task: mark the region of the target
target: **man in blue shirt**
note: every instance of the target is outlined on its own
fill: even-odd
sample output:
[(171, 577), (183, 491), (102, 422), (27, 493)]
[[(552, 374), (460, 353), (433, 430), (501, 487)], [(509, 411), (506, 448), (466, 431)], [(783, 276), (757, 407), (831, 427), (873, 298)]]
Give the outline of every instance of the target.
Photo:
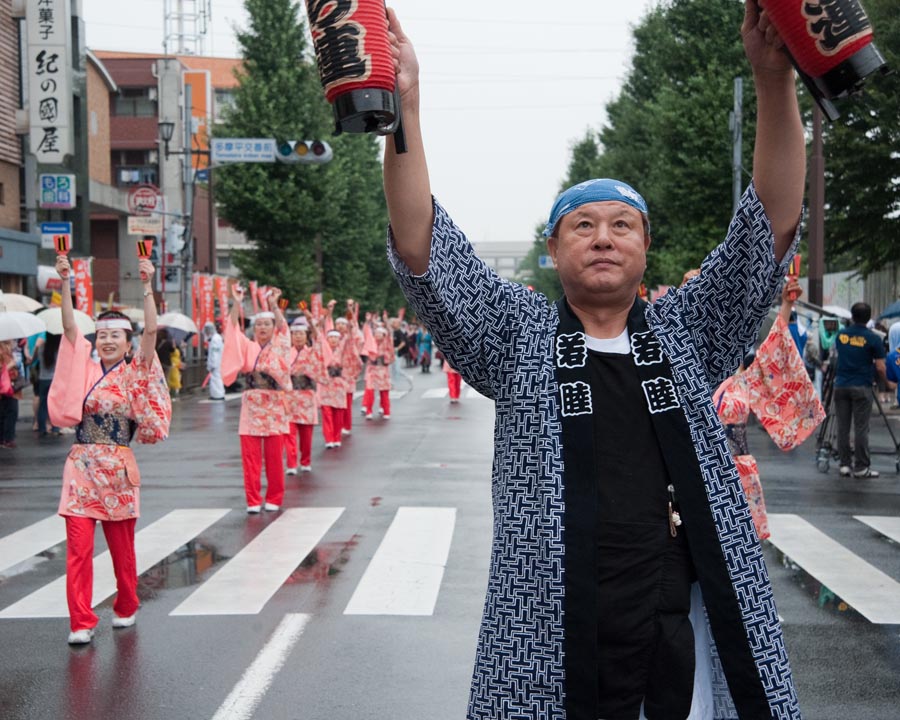
[(834, 404), (837, 413), (840, 474), (845, 477), (851, 475), (851, 453), (850, 438), (851, 418), (854, 429), (853, 462), (852, 473), (855, 478), (876, 478), (880, 473), (871, 469), (868, 443), (869, 425), (873, 402), (872, 387), (876, 371), (882, 379), (886, 380), (884, 344), (880, 337), (865, 326), (871, 317), (871, 306), (860, 301), (851, 307), (852, 323), (838, 333), (835, 344), (837, 355), (837, 365), (835, 379)]

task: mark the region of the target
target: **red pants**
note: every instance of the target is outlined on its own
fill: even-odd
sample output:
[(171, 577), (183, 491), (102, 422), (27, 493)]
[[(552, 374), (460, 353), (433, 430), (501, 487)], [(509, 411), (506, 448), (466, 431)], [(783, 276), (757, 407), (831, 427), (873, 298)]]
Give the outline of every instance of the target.
[(343, 418), (343, 423), (342, 427), (348, 431), (352, 430), (352, 418), (353, 398), (354, 392), (347, 392), (347, 400), (344, 417)]
[(290, 425), (291, 432), (284, 436), (284, 445), (286, 454), (287, 466), (291, 468), (297, 468), (298, 463), (297, 440), (299, 435), (300, 457), (300, 465), (308, 467), (311, 466), (311, 453), (313, 433), (313, 425), (304, 425), (292, 423)]
[(321, 405), (322, 417), (322, 426), (323, 436), (326, 443), (341, 442), (342, 430), (344, 426), (344, 414), (349, 414), (349, 410), (344, 408), (337, 408)]
[(457, 373), (446, 373), (450, 399), (459, 399), (461, 386), (461, 375)]
[[(371, 388), (366, 388), (364, 392), (362, 403), (367, 416), (371, 415), (373, 411), (375, 395), (375, 390)], [(389, 416), (391, 411), (390, 400), (390, 390), (379, 390), (380, 407), (384, 415)]]
[(267, 436), (259, 436), (241, 435), (241, 449), (246, 499), (248, 507), (262, 505), (261, 492), (261, 476), (263, 457), (265, 455), (267, 486), (265, 502), (280, 506), (283, 500), (284, 490), (283, 435)]
[[(96, 520), (92, 518), (65, 516), (67, 541), (67, 563), (66, 586), (71, 631), (95, 628), (99, 617), (92, 611), (93, 579), (93, 553)], [(101, 521), (103, 530), (112, 559), (117, 586), (117, 594), (113, 607), (115, 614), (121, 617), (129, 617), (138, 610), (136, 559), (134, 547), (135, 519), (118, 521)]]

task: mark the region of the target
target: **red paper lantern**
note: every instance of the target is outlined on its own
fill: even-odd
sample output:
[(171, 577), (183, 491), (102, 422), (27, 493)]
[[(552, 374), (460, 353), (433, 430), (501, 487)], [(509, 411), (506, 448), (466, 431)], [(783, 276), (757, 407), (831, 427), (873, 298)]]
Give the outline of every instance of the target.
[(399, 125), (399, 98), (396, 92), (396, 81), (388, 34), (388, 25), (384, 0), (306, 0), (308, 15), (321, 80), (327, 99), (333, 106), (337, 135), (342, 132), (390, 134), (396, 132)]
[(764, 0), (762, 4), (785, 43), (794, 63), (809, 89), (831, 120), (838, 116), (830, 100), (843, 97), (862, 88), (865, 78), (877, 71), (887, 72), (886, 62), (874, 44), (872, 26), (861, 4), (856, 0)]

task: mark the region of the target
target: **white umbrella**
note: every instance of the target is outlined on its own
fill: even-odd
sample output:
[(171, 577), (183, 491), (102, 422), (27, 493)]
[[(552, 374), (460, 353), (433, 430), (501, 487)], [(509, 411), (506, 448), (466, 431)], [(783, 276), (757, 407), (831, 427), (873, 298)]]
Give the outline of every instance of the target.
[(164, 327), (179, 330), (185, 333), (198, 333), (199, 331), (196, 325), (191, 318), (181, 313), (175, 312), (168, 312), (159, 316), (157, 323), (159, 327)]
[(145, 318), (143, 309), (128, 307), (120, 308), (117, 310), (125, 315), (133, 322), (144, 323)]
[(849, 320), (853, 318), (850, 310), (836, 305), (825, 305), (821, 308), (828, 314), (840, 318)]
[(13, 293), (0, 293), (0, 310), (17, 311), (31, 313), (44, 307), (41, 303), (34, 299), (24, 295)]
[(18, 339), (27, 337), (46, 331), (46, 326), (44, 322), (36, 316), (27, 312), (15, 311), (0, 312), (0, 341)]
[[(60, 308), (50, 308), (37, 313), (36, 316), (45, 322), (47, 331), (51, 334), (58, 335), (63, 334), (62, 320)], [(94, 334), (96, 331), (94, 321), (86, 314), (77, 310), (73, 310), (76, 324), (84, 335)]]

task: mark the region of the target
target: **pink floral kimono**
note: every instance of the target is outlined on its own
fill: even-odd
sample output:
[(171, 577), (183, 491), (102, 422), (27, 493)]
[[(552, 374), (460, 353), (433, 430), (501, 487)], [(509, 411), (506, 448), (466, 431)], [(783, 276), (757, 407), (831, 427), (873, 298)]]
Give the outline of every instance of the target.
[(390, 366), (395, 360), (395, 353), (392, 340), (388, 335), (376, 341), (376, 346), (374, 359), (370, 354), (365, 373), (365, 386), (367, 390), (382, 391), (389, 391), (391, 387)]
[(750, 367), (722, 383), (713, 398), (721, 421), (725, 426), (730, 446), (750, 508), (755, 527), (760, 540), (770, 537), (762, 488), (759, 478), (756, 460), (749, 452), (746, 437), (746, 426), (749, 415), (752, 411), (779, 448), (786, 451), (799, 446), (812, 434), (826, 416), (785, 321), (779, 315), (769, 334), (756, 353), (756, 359)]
[(285, 402), (285, 390), (291, 389), (290, 370), (291, 349), (289, 332), (286, 326), (275, 330), (271, 341), (263, 347), (249, 338), (228, 320), (225, 325), (222, 364), (222, 376), (226, 386), (232, 384), (240, 371), (246, 374), (247, 388), (243, 393), (239, 429), (239, 435), (263, 437), (281, 435), (288, 433), (288, 418)]
[(287, 404), (288, 420), (292, 423), (299, 425), (315, 425), (319, 423), (316, 393), (317, 386), (327, 377), (320, 344), (303, 347), (299, 352), (292, 349), (292, 358), (290, 367), (292, 390), (287, 393)]
[(140, 508), (139, 497), (140, 475), (130, 444), (133, 438), (139, 443), (152, 444), (167, 438), (171, 416), (171, 399), (161, 365), (155, 353), (147, 360), (139, 350), (131, 363), (122, 361), (104, 373), (102, 365), (91, 360), (91, 345), (79, 332), (74, 344), (62, 337), (53, 383), (47, 400), (52, 424), (61, 427), (76, 426), (76, 438), (65, 463), (59, 515), (90, 518), (103, 521), (116, 521), (138, 518)]

